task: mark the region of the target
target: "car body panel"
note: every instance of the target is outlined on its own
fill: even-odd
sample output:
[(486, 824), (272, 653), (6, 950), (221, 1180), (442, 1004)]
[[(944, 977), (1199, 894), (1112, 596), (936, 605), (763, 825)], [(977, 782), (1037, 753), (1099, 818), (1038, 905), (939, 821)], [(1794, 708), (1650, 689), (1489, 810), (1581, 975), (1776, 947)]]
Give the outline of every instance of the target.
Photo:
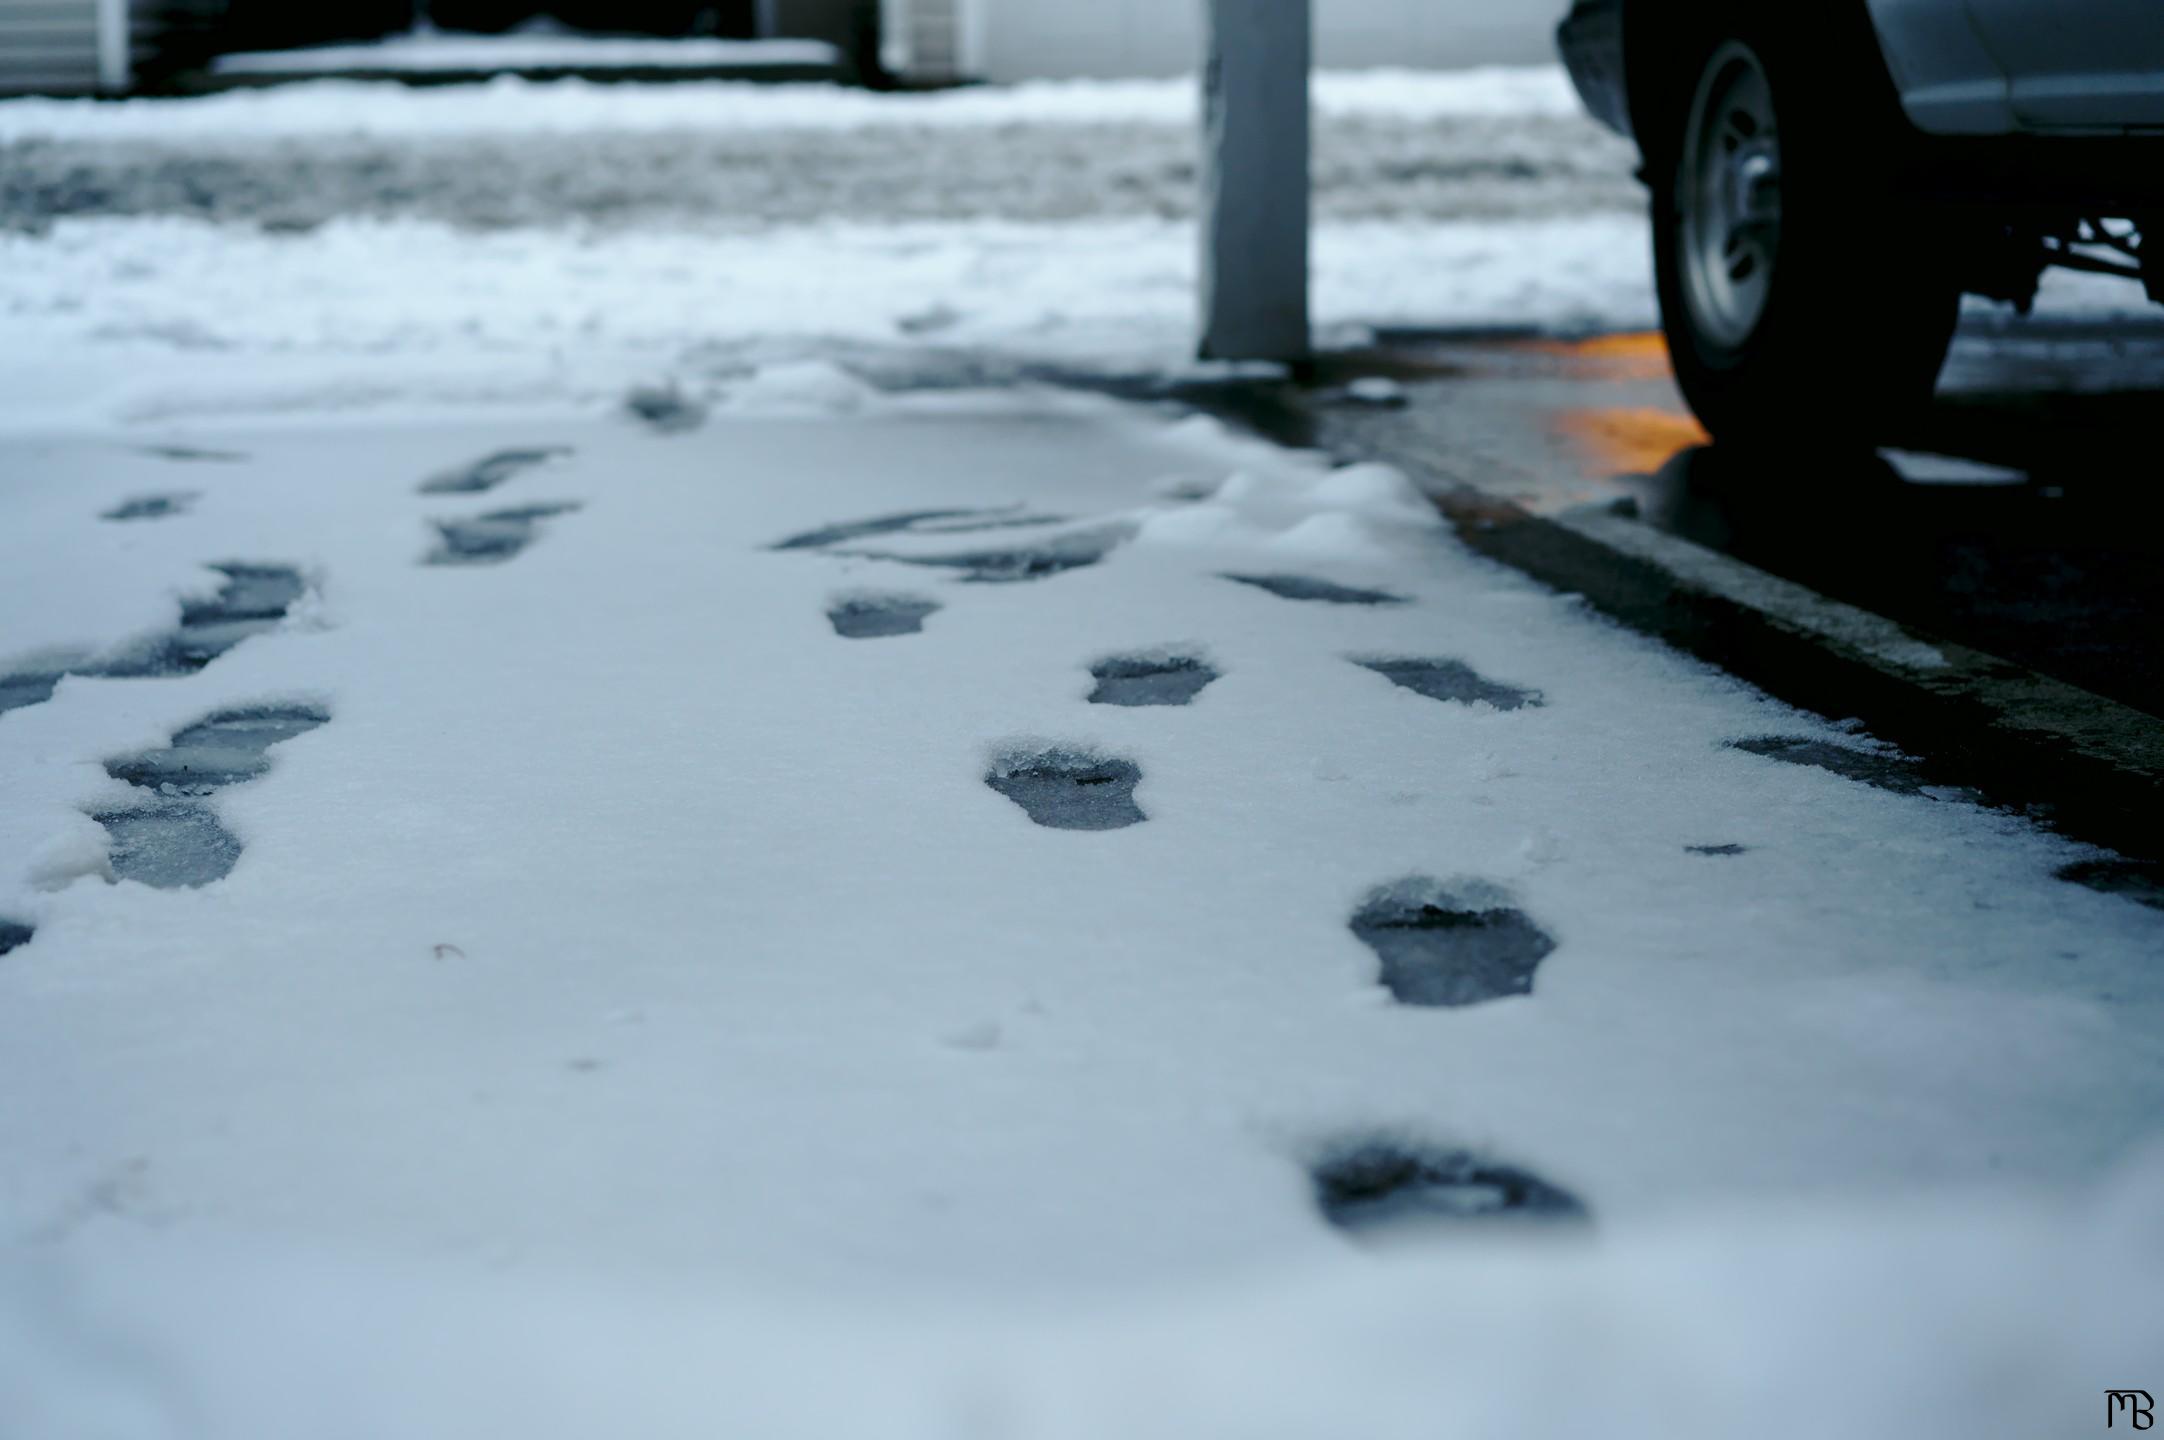
[(1963, 0), (1867, 0), (1887, 66), (1910, 121), (1925, 133), (1947, 135), (2004, 135), (2018, 129), (2007, 75), (1984, 43)]
[(2043, 131), (2069, 129), (2107, 132), (2164, 127), (2164, 5), (2157, 0), (1966, 0), (1978, 33), (2010, 78), (2012, 106), (2019, 128)]
[[(1865, 0), (1904, 110), (1921, 132), (1945, 136), (1987, 136), (2074, 131), (2105, 134), (2164, 128), (2164, 0)], [(1625, 4), (1658, 10), (1670, 0), (1578, 0), (1558, 32), (1559, 46), (1581, 94), (1595, 117), (1624, 133), (1631, 132), (1624, 27)], [(1801, 4), (1823, 4), (1826, 0), (1789, 0)]]

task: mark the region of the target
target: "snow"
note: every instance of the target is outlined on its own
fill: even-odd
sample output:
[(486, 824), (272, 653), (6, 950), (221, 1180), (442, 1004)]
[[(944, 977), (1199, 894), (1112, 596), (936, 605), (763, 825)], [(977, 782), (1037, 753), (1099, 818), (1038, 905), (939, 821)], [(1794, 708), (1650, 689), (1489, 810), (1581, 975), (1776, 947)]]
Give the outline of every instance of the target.
[(213, 59), (211, 73), (230, 76), (293, 76), (364, 72), (436, 73), (627, 69), (646, 70), (834, 66), (841, 58), (831, 45), (811, 40), (738, 40), (714, 38), (625, 38), (580, 34), (543, 20), (535, 20), (504, 34), (473, 34), (429, 29), (412, 31), (367, 43), (316, 46), (293, 50), (228, 53)]
[[(1018, 220), (951, 207), (915, 221), (688, 216), (607, 226), (564, 214), (496, 228), (345, 210), (296, 233), (151, 209), (0, 231), (0, 674), (43, 656), (77, 665), (48, 701), (0, 715), (0, 917), (36, 931), (0, 961), (0, 1094), (0, 1244), (0, 1434), (142, 1437), (554, 1435), (2015, 1435), (2065, 1430), (2157, 1353), (2159, 1236), (2164, 914), (2054, 879), (2079, 846), (1958, 798), (1893, 794), (1730, 746), (1752, 736), (1872, 745), (1613, 626), (1463, 548), (1397, 471), (1276, 449), (1207, 420), (1016, 381), (1182, 371), (1193, 302), (1192, 227), (1148, 211)], [(1410, 322), (1585, 327), (1650, 319), (1642, 218), (1592, 203), (1569, 212), (1327, 220), (1317, 235), (1317, 314), (1327, 328)], [(150, 132), (306, 137), (336, 112), (395, 136), (560, 100), (565, 124), (634, 127), (701, 96), (766, 114), (929, 115), (998, 146), (1002, 116), (1166, 105), (1171, 87), (1095, 86), (903, 100), (703, 87), (600, 94), (507, 85), (401, 95), (319, 88), (157, 106), (0, 108), (0, 125), (122, 151)], [(272, 748), (268, 773), (199, 801), (244, 848), (228, 877), (193, 891), (114, 881), (100, 811), (135, 796), (105, 768), (220, 710), (270, 701), (323, 707), (330, 722)], [(1507, 1227), (1361, 1248), (1323, 1222), (1309, 1171), (1332, 1148), (1378, 1136), (1493, 1159), (1582, 1199), (1593, 1227), (1545, 1240)], [(1377, 887), (1508, 900), (1555, 942), (1525, 995), (1456, 1010), (1394, 1005), (1350, 919)], [(293, 565), (311, 586), (285, 622), (183, 678), (98, 678), (86, 660), (170, 627), (233, 560)], [(1142, 824), (1095, 832), (1045, 829), (985, 779), (1013, 754), (1052, 749), (1131, 763)], [(1186, 706), (1088, 704), (1102, 660), (1178, 654), (1221, 673)], [(1544, 80), (1347, 81), (1374, 108), (1543, 106)], [(524, 551), (491, 565), (431, 565), (439, 524), (557, 504)], [(1540, 705), (1442, 704), (1355, 661), (1451, 659)], [(918, 633), (846, 639), (828, 612), (866, 594), (930, 600)], [(505, 451), (548, 456), (480, 496), (419, 489)], [(770, 548), (838, 521), (982, 509), (822, 547)], [(1300, 576), (1402, 604), (1297, 602), (1226, 576)], [(194, 503), (158, 520), (101, 520), (129, 499), (187, 491)]]
[[(735, 371), (792, 337), (803, 347), (876, 346), (931, 366), (940, 355), (977, 351), (1118, 372), (1177, 370), (1192, 352), (1196, 259), (1191, 226), (1154, 220), (1031, 226), (979, 220), (879, 226), (841, 224), (754, 233), (657, 228), (605, 233), (535, 228), (473, 235), (430, 223), (344, 221), (295, 237), (172, 219), (64, 221), (42, 238), (0, 233), (0, 309), (18, 343), (0, 357), (0, 428), (73, 418), (149, 418), (227, 406), (409, 403), (425, 399), (598, 402), (664, 364), (687, 375)], [(1556, 221), (1329, 226), (1316, 237), (1315, 312), (1325, 329), (1368, 323), (1582, 327), (1649, 324), (1653, 315), (1642, 221), (1608, 216)]]
[[(43, 1102), (0, 1112), (6, 1234), (56, 1244), (114, 1222), (184, 1255), (226, 1233), (449, 1268), (591, 1269), (629, 1287), (1094, 1299), (1332, 1264), (1342, 1251), (1305, 1195), (1304, 1157), (1344, 1133), (1394, 1132), (1497, 1152), (1582, 1196), (1618, 1236), (1701, 1210), (1949, 1185), (2087, 1183), (2151, 1133), (2164, 1085), (2158, 914), (2051, 878), (2078, 849), (1996, 813), (1870, 789), (1721, 747), (1741, 735), (1847, 738), (1470, 557), (1390, 471), (1326, 463), (1111, 403), (1024, 393), (871, 398), (803, 367), (743, 382), (703, 428), (673, 436), (570, 409), (449, 419), (302, 414), (13, 437), (0, 465), (14, 480), (0, 553), (0, 655), (108, 645), (173, 621), (175, 594), (207, 592), (204, 559), (281, 559), (315, 580), (307, 616), (179, 681), (64, 680), (52, 702), (0, 716), (0, 851), (35, 861), (0, 874), (0, 912), (38, 927), (0, 969), (0, 1085)], [(246, 849), (229, 879), (195, 892), (106, 883), (92, 811), (127, 794), (99, 768), (216, 709), (269, 698), (325, 705), (332, 722), (275, 750), (270, 774), (213, 802)], [(1391, 1007), (1346, 920), (1373, 887), (1415, 874), (1502, 885), (1559, 943), (1529, 999), (1446, 1013)], [(1133, 759), (1147, 824), (1100, 835), (1041, 830), (983, 782), (999, 754), (1038, 741)], [(1179, 711), (1084, 706), (1097, 657), (1172, 644), (1201, 647), (1225, 676)], [(1020, 505), (1064, 523), (971, 535), (884, 535), (832, 555), (761, 547), (828, 522), (910, 508)], [(1099, 564), (1032, 584), (976, 585), (906, 560), (1111, 530), (1134, 535)], [(427, 568), (428, 520), (550, 500), (580, 503), (507, 565)], [(1372, 655), (1449, 655), (1547, 702), (1515, 713), (1433, 703), (1347, 662)], [(823, 616), (831, 597), (867, 587), (942, 600), (920, 636), (845, 642)], [(575, 452), (482, 498), (417, 496), (422, 480), (479, 454), (559, 446)], [(1383, 609), (1289, 602), (1221, 575), (1297, 572), (1409, 597)], [(127, 527), (94, 518), (118, 499), (182, 481), (203, 496), (185, 516)], [(248, 456), (177, 463), (115, 443), (132, 437)], [(1684, 851), (1716, 840), (1752, 848), (1717, 862)]]
[(445, 1277), (427, 1267), (226, 1242), (189, 1255), (121, 1234), (0, 1275), (0, 1424), (12, 1434), (163, 1440), (167, 1437), (563, 1437), (932, 1437), (998, 1435), (1022, 1440), (1219, 1435), (1540, 1440), (1598, 1434), (1624, 1440), (2021, 1437), (2100, 1427), (2101, 1391), (2144, 1374), (2164, 1341), (2164, 1306), (2139, 1277), (2163, 1264), (2164, 1187), (2153, 1162), (2073, 1206), (2017, 1195), (1908, 1204), (1885, 1211), (1714, 1218), (1574, 1251), (1513, 1244), (1350, 1259), (1107, 1307), (863, 1302), (844, 1308), (740, 1291), (726, 1296), (633, 1292), (587, 1277)]
[[(723, 81), (631, 86), (574, 80), (529, 81), (507, 77), (486, 83), (414, 91), (390, 82), (321, 81), (180, 100), (145, 98), (118, 102), (40, 98), (0, 99), (0, 143), (27, 140), (131, 140), (167, 143), (228, 138), (260, 141), (343, 135), (414, 137), (485, 134), (533, 135), (770, 130), (852, 130), (877, 127), (994, 128), (1017, 125), (1193, 125), (1200, 111), (1196, 79), (1044, 81), (926, 93), (879, 93), (827, 84), (763, 84)], [(1320, 119), (1387, 119), (1416, 123), (1456, 118), (1578, 119), (1579, 104), (1560, 65), (1443, 72), (1388, 71), (1320, 72), (1313, 82), (1314, 103)]]

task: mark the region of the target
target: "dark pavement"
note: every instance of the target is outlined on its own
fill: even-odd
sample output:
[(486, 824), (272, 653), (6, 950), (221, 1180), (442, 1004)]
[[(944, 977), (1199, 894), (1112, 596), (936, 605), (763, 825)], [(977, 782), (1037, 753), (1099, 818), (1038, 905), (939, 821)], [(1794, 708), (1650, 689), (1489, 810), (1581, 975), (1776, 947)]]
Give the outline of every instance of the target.
[[(1299, 413), (1307, 434), (1279, 434), (1346, 453), (1424, 456), (1427, 479), (1470, 486), (1550, 517), (1580, 506), (1622, 506), (1645, 522), (1936, 638), (1950, 640), (2164, 718), (2164, 541), (2156, 527), (2157, 428), (2164, 419), (2164, 318), (2123, 323), (2008, 321), (1966, 324), (1935, 405), (1902, 449), (1847, 460), (1736, 454), (1707, 444), (1673, 387), (1658, 336), (1605, 336), (1577, 342), (1403, 334), (1383, 336), (1373, 349), (1327, 362)], [(1402, 386), (1403, 404), (1364, 403), (1338, 388), (1350, 374), (1388, 375)], [(1828, 376), (1824, 395), (1799, 402), (1799, 434), (1816, 407), (1842, 404), (1841, 377)]]

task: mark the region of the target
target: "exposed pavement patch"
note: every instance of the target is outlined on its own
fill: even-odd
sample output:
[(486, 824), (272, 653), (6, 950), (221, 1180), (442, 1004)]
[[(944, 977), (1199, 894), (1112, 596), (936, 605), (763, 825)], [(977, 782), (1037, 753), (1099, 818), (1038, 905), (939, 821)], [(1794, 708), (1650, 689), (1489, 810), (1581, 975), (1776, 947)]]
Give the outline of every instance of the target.
[(1131, 707), (1186, 706), (1209, 685), (1220, 677), (1220, 672), (1199, 657), (1181, 654), (1111, 656), (1092, 665), (1091, 673), (1098, 683), (1088, 698), (1089, 703)]
[(1727, 857), (1738, 856), (1748, 853), (1749, 847), (1738, 844), (1690, 845), (1685, 847), (1687, 853), (1710, 857)]
[(827, 610), (827, 617), (839, 637), (851, 639), (889, 638), (921, 632), (926, 619), (943, 608), (938, 602), (922, 597), (896, 593), (855, 595), (838, 600)]
[(143, 804), (105, 809), (92, 815), (109, 835), (108, 861), (115, 880), (133, 880), (158, 888), (197, 888), (224, 878), (238, 861), (243, 846), (199, 800), (222, 789), (255, 779), (269, 769), (268, 749), (329, 722), (329, 712), (311, 705), (268, 704), (224, 709), (175, 733), (167, 749), (107, 762), (107, 773), (157, 797)]
[(1790, 764), (1815, 768), (1896, 794), (1920, 795), (1928, 788), (1915, 762), (1902, 758), (1800, 737), (1764, 736), (1730, 742), (1729, 748)]
[(228, 563), (207, 567), (227, 577), (216, 598), (184, 604), (179, 629), (122, 651), (117, 657), (77, 673), (113, 678), (165, 678), (193, 673), (249, 638), (276, 628), (307, 587), (298, 570), (282, 565)]
[(1287, 600), (1348, 605), (1375, 606), (1409, 603), (1405, 597), (1388, 592), (1352, 587), (1313, 577), (1289, 574), (1240, 574), (1227, 572), (1221, 578), (1262, 589)]
[(134, 880), (156, 888), (198, 888), (224, 878), (236, 864), (243, 847), (225, 828), (208, 808), (178, 799), (98, 812), (92, 816), (109, 834), (108, 862), (115, 880)]
[(916, 555), (865, 551), (843, 553), (921, 566), (959, 570), (965, 582), (1001, 584), (1044, 580), (1070, 571), (1096, 565), (1133, 535), (1133, 526), (1110, 526), (1052, 537), (1036, 545), (931, 555)]
[(579, 510), (576, 503), (553, 503), (523, 506), (496, 511), (463, 521), (432, 521), (440, 535), (439, 545), (423, 562), (432, 565), (480, 565), (504, 563), (520, 554), (539, 537), (541, 522)]
[(959, 534), (1009, 528), (1023, 528), (1064, 523), (1064, 518), (1030, 513), (1020, 506), (987, 509), (955, 508), (919, 510), (832, 524), (792, 536), (768, 547), (776, 551), (825, 548), (861, 539), (901, 534)]
[(1451, 1223), (1513, 1221), (1582, 1222), (1588, 1218), (1585, 1206), (1571, 1194), (1517, 1167), (1487, 1161), (1467, 1151), (1416, 1149), (1385, 1138), (1351, 1144), (1329, 1155), (1311, 1171), (1316, 1201), (1325, 1219), (1338, 1229), (1357, 1235), (1370, 1235), (1396, 1228)]
[(0, 956), (4, 956), (29, 943), (34, 936), (34, 928), (26, 924), (6, 919), (0, 919)]
[(570, 447), (555, 446), (501, 450), (466, 465), (443, 471), (424, 481), (417, 489), (423, 494), (476, 494), (492, 490), (523, 472), (572, 454)]
[(1395, 685), (1436, 701), (1472, 704), (1484, 703), (1505, 711), (1543, 706), (1544, 700), (1540, 692), (1487, 680), (1463, 662), (1449, 659), (1384, 658), (1353, 657), (1353, 663), (1389, 679)]
[(168, 518), (186, 513), (200, 496), (200, 492), (173, 492), (132, 497), (110, 510), (101, 513), (100, 519), (111, 522), (124, 522)]
[(313, 705), (261, 705), (222, 710), (175, 733), (166, 749), (106, 762), (107, 774), (132, 785), (165, 793), (198, 796), (257, 778), (269, 768), (268, 749), (329, 722), (329, 712)]
[(105, 678), (168, 678), (194, 673), (250, 637), (276, 628), (306, 589), (306, 582), (292, 566), (227, 562), (207, 567), (226, 577), (215, 599), (184, 603), (179, 628), (126, 646), (105, 660), (24, 666), (0, 675), (0, 713), (49, 701), (60, 680), (70, 673)]
[(1054, 749), (1035, 752), (1017, 752), (1002, 756), (985, 776), (986, 784), (1021, 807), (1033, 822), (1049, 828), (1091, 831), (1113, 830), (1144, 822), (1148, 817), (1134, 802), (1133, 793), (1143, 774), (1132, 761), (1076, 750)]
[(2149, 907), (2164, 910), (2164, 862), (2112, 858), (2078, 862), (2061, 868), (2055, 875), (2058, 879), (2103, 893), (2123, 896)]
[(1449, 885), (1417, 876), (1372, 891), (1349, 922), (1353, 933), (1381, 960), (1380, 983), (1401, 1003), (1414, 1006), (1459, 1008), (1532, 992), (1536, 968), (1556, 947), (1555, 942), (1509, 901), (1506, 893), (1484, 882), (1459, 882)]

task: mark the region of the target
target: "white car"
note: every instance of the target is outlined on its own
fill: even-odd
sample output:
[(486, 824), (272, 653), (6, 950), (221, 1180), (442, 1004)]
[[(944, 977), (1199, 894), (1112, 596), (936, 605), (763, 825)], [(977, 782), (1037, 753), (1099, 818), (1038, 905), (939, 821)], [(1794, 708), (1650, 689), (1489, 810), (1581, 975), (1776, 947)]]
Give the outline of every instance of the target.
[(2026, 307), (2046, 266), (2061, 265), (2122, 275), (2164, 301), (2164, 257), (2144, 255), (2144, 222), (2164, 251), (2164, 0), (1577, 0), (1558, 37), (1579, 91), (1597, 117), (1639, 141), (1652, 202), (1662, 316), (1680, 385), (1695, 411), (1717, 438), (1758, 441), (1869, 440), (1928, 398), (1949, 344), (1961, 294), (1975, 293)]

